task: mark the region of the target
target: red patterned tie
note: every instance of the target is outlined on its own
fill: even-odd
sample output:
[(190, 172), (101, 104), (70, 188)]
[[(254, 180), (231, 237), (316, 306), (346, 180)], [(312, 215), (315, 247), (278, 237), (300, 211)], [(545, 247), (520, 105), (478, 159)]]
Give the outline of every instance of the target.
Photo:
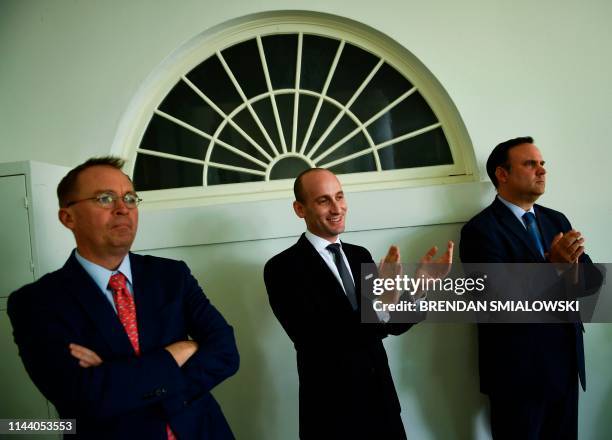
[[(126, 331), (127, 335), (136, 354), (139, 355), (140, 353), (135, 305), (133, 297), (128, 291), (125, 276), (119, 272), (112, 275), (109, 282), (109, 287), (112, 291), (114, 300), (116, 306), (119, 319)], [(175, 436), (171, 430), (169, 425), (166, 426), (168, 440), (176, 440)]]

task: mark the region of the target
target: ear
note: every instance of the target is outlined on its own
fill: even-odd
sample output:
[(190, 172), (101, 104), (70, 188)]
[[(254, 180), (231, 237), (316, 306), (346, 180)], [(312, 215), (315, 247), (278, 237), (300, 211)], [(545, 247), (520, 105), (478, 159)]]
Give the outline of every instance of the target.
[(507, 180), (508, 175), (508, 171), (504, 168), (502, 166), (498, 166), (495, 171), (495, 175), (499, 183), (500, 182), (505, 183)]
[(74, 228), (74, 218), (69, 208), (60, 208), (58, 212), (58, 217), (60, 222), (67, 228), (71, 230)]
[(300, 202), (296, 200), (296, 201), (293, 202), (293, 208), (296, 214), (299, 218), (304, 218), (305, 216), (305, 210), (304, 205)]

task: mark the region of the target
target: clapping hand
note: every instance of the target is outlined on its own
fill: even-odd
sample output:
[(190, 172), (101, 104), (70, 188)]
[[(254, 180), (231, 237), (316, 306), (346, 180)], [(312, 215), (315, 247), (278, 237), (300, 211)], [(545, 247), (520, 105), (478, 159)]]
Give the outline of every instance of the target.
[(450, 271), (452, 263), (454, 245), (453, 241), (449, 241), (447, 245), (447, 250), (439, 259), (433, 260), (438, 250), (437, 246), (433, 246), (421, 259), (416, 271), (415, 277), (423, 277), (426, 279), (441, 279), (447, 276)]
[[(379, 264), (378, 269), (378, 274), (379, 278), (384, 279), (388, 278), (391, 279), (396, 279), (396, 277), (402, 275), (402, 266), (400, 263), (400, 252), (398, 247), (394, 245), (391, 245), (386, 255)], [(401, 291), (397, 290), (387, 291), (381, 295), (380, 300), (386, 304), (395, 304), (398, 302)]]

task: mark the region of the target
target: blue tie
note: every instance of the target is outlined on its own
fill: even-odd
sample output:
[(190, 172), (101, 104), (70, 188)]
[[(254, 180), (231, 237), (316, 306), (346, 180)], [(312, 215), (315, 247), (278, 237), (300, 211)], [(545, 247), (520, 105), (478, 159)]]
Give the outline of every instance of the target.
[(544, 257), (544, 250), (540, 233), (537, 225), (536, 218), (534, 214), (530, 212), (526, 212), (522, 217), (523, 220), (526, 226), (527, 231), (532, 241), (535, 245), (541, 256)]

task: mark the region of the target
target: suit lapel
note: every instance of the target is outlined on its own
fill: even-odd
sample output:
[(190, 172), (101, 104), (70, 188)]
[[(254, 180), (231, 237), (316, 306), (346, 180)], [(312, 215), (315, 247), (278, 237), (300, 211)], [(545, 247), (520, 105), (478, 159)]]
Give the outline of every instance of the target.
[[(336, 277), (316, 250), (304, 235), (302, 234), (297, 244), (305, 257), (307, 264), (311, 267), (311, 271), (306, 268), (305, 272), (315, 274), (314, 276), (321, 277), (316, 284), (320, 285), (324, 291), (331, 291), (337, 298), (341, 299), (343, 303), (349, 311), (353, 312), (352, 307), (342, 287)], [(351, 271), (353, 266), (351, 263)]]
[(537, 248), (535, 242), (534, 244), (526, 229), (515, 216), (510, 209), (509, 209), (500, 201), (496, 198), (493, 203), (492, 206), (499, 220), (506, 228), (514, 236), (529, 250), (534, 260), (539, 261), (544, 261), (544, 260)]
[(547, 215), (542, 211), (538, 205), (534, 205), (534, 209), (536, 213), (536, 219), (544, 242), (543, 244), (546, 253), (550, 250), (550, 246), (554, 237), (557, 233), (562, 232), (552, 223)]
[(156, 280), (150, 276), (146, 276), (142, 259), (134, 254), (129, 253), (133, 280), (134, 299), (135, 301), (140, 348), (143, 353), (154, 346), (154, 341), (159, 340), (158, 335), (160, 331), (161, 322), (154, 298), (159, 289)]
[(125, 331), (110, 303), (93, 280), (72, 254), (62, 269), (65, 277), (65, 286), (68, 291), (82, 307), (96, 327), (98, 331), (107, 342), (112, 352), (118, 355), (133, 352), (133, 349)]

